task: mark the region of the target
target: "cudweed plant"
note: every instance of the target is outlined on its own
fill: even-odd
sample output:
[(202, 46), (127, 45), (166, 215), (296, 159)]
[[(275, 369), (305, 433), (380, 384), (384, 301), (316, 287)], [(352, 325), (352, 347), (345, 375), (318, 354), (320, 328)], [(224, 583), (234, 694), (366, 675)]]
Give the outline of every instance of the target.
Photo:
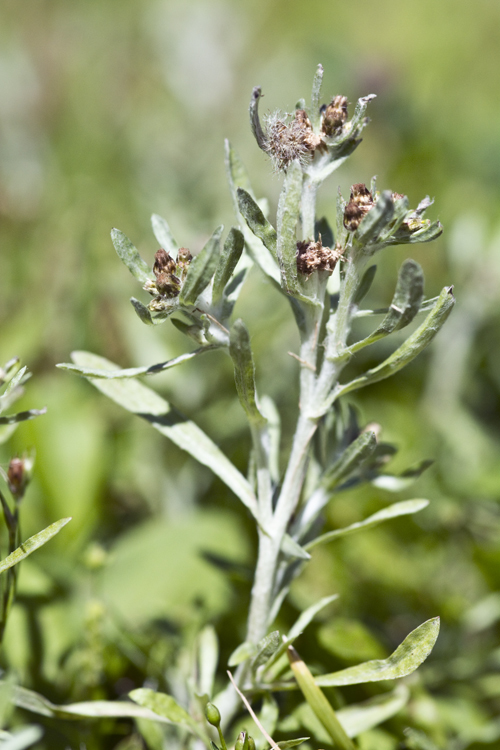
[[(317, 67), (309, 107), (301, 99), (292, 114), (273, 113), (261, 123), (259, 116), (260, 87), (252, 91), (249, 120), (258, 146), (270, 157), (274, 170), (284, 175), (275, 224), (266, 216), (265, 203), (255, 197), (246, 170), (231, 145), (226, 143), (226, 168), (237, 220), (222, 243), (223, 227), (218, 227), (198, 256), (178, 246), (165, 219), (153, 214), (152, 229), (160, 246), (151, 269), (125, 234), (114, 228), (112, 237), (117, 253), (151, 299), (130, 301), (143, 324), (154, 327), (169, 320), (197, 345), (193, 350), (167, 362), (124, 370), (100, 356), (81, 351), (72, 353), (73, 363), (58, 366), (83, 376), (116, 403), (147, 420), (152, 426), (211, 470), (232, 490), (255, 520), (258, 548), (245, 640), (229, 658), (229, 681), (218, 695), (214, 690), (218, 645), (211, 625), (200, 632), (193, 659), (194, 671), (185, 687), (190, 701), (184, 707), (170, 695), (142, 687), (129, 695), (135, 703), (98, 702), (57, 707), (28, 690), (17, 689), (16, 703), (53, 717), (130, 716), (140, 721), (141, 732), (146, 719), (165, 723), (168, 748), (201, 748), (246, 750), (295, 746), (311, 738), (289, 739), (278, 744), (271, 738), (277, 729), (293, 731), (307, 724), (298, 709), (281, 724), (274, 693), (296, 689), (322, 728), (313, 740), (344, 750), (355, 748), (354, 738), (402, 710), (410, 693), (405, 684), (366, 703), (335, 711), (322, 689), (397, 679), (412, 673), (430, 654), (439, 632), (439, 618), (431, 619), (412, 631), (388, 659), (370, 661), (332, 673), (313, 676), (295, 648), (295, 640), (337, 595), (327, 596), (304, 611), (286, 634), (272, 628), (293, 581), (319, 546), (397, 517), (421, 511), (428, 501), (417, 499), (398, 502), (351, 526), (322, 534), (322, 513), (337, 491), (359, 482), (398, 483), (398, 478), (381, 473), (391, 451), (378, 440), (376, 429), (360, 427), (341, 397), (397, 373), (431, 343), (455, 305), (451, 287), (445, 287), (437, 298), (425, 299), (422, 267), (412, 259), (403, 261), (391, 305), (380, 311), (360, 307), (376, 275), (372, 258), (387, 247), (428, 242), (441, 235), (442, 226), (423, 217), (433, 201), (426, 197), (412, 210), (405, 195), (362, 184), (353, 185), (348, 199), (339, 194), (335, 230), (315, 213), (318, 188), (359, 146), (372, 94), (359, 100), (350, 119), (347, 98), (338, 95), (323, 105), (321, 98), (322, 66)], [(297, 422), (285, 470), (279, 470), (280, 437), (278, 409), (267, 395), (257, 394), (250, 336), (244, 321), (231, 316), (249, 270), (258, 267), (276, 291), (288, 300), (300, 335), (300, 378)], [(215, 349), (226, 352), (232, 360), (237, 394), (247, 417), (253, 445), (248, 479), (237, 469), (201, 429), (137, 378), (161, 372)], [(426, 317), (386, 360), (351, 380), (342, 378), (345, 367), (360, 350), (404, 328), (421, 315)], [(361, 340), (352, 340), (352, 323), (359, 317), (375, 319), (373, 332)], [(252, 737), (245, 729), (235, 738), (234, 722), (243, 709), (242, 703), (254, 718)], [(339, 273), (338, 292), (331, 281), (334, 271)], [(251, 706), (260, 705), (258, 718)], [(413, 474), (423, 472), (425, 462)]]

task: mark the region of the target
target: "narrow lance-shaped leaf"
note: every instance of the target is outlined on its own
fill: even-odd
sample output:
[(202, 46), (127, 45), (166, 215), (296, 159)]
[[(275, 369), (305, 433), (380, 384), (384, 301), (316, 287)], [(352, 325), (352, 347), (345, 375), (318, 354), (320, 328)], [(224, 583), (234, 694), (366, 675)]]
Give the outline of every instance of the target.
[(257, 652), (257, 648), (256, 644), (245, 641), (241, 644), (233, 651), (228, 660), (228, 665), (232, 667), (236, 666), (254, 656)]
[(317, 685), (324, 686), (338, 686), (401, 678), (413, 672), (422, 664), (432, 651), (439, 633), (439, 617), (427, 621), (411, 632), (395, 651), (387, 659), (379, 660), (373, 660), (336, 672), (315, 678)]
[(376, 203), (364, 217), (356, 231), (355, 236), (358, 243), (364, 245), (376, 241), (383, 230), (392, 219), (394, 212), (394, 204), (391, 191), (383, 191)]
[(395, 331), (400, 330), (409, 324), (418, 313), (423, 299), (424, 289), (424, 276), (420, 265), (415, 261), (408, 259), (402, 265), (399, 272), (397, 285), (391, 305), (387, 314), (375, 331), (367, 337), (349, 347), (349, 351), (353, 353), (377, 341)]
[(425, 499), (413, 499), (395, 503), (373, 514), (362, 521), (350, 525), (346, 527), (328, 532), (318, 537), (305, 545), (306, 550), (310, 550), (320, 544), (335, 540), (341, 537), (344, 537), (362, 530), (373, 527), (387, 520), (397, 517), (416, 513), (428, 506), (429, 501)]
[(313, 80), (311, 102), (311, 109), (309, 115), (311, 124), (315, 132), (318, 132), (320, 121), (320, 102), (321, 90), (323, 75), (323, 66), (319, 63)]
[(219, 655), (219, 647), (217, 635), (213, 626), (209, 624), (205, 626), (199, 635), (198, 640), (198, 683), (199, 693), (211, 697)]
[(361, 433), (343, 452), (336, 462), (329, 468), (322, 479), (322, 483), (325, 488), (330, 491), (357, 470), (362, 469), (374, 452), (377, 446), (377, 439), (374, 431), (367, 431)]
[(188, 353), (179, 356), (162, 363), (149, 366), (142, 367), (112, 370), (106, 370), (99, 368), (84, 367), (70, 363), (62, 363), (55, 366), (61, 369), (72, 372), (87, 378), (108, 379), (123, 379), (132, 378), (144, 375), (153, 375), (164, 371), (196, 357), (200, 354), (219, 348), (217, 345), (206, 345)]
[(31, 537), (24, 542), (15, 550), (0, 562), (0, 573), (14, 566), (33, 553), (37, 549), (44, 545), (64, 527), (71, 519), (71, 516), (59, 520)]
[(139, 688), (129, 692), (129, 697), (140, 706), (149, 710), (175, 724), (179, 724), (187, 728), (208, 743), (208, 738), (205, 733), (201, 731), (199, 726), (186, 710), (180, 706), (172, 696), (146, 688)]
[(26, 750), (34, 745), (43, 737), (43, 730), (41, 727), (32, 725), (17, 729), (10, 733), (5, 732), (5, 738), (3, 731), (0, 734), (2, 750)]
[(248, 192), (241, 188), (237, 188), (237, 199), (239, 211), (244, 218), (252, 232), (260, 239), (265, 246), (271, 253), (274, 259), (277, 260), (277, 233), (275, 229), (265, 217), (262, 211), (256, 202)]
[(220, 241), (223, 229), (222, 225), (217, 228), (200, 253), (191, 262), (179, 298), (180, 304), (185, 305), (194, 305), (199, 296), (209, 284), (216, 270), (218, 262), (220, 250)]
[(137, 315), (142, 322), (147, 325), (154, 325), (154, 321), (151, 314), (150, 310), (140, 301), (133, 297), (130, 300), (130, 301)]
[(280, 274), (278, 266), (271, 254), (260, 239), (252, 232), (240, 212), (237, 195), (237, 189), (241, 188), (247, 192), (255, 202), (255, 199), (245, 167), (228, 141), (225, 141), (225, 159), (227, 176), (236, 214), (241, 225), (248, 253), (254, 262), (262, 271), (280, 290)]
[(289, 748), (296, 747), (306, 741), (310, 739), (309, 737), (301, 737), (303, 738), (298, 738), (290, 740), (279, 741), (277, 744), (280, 750), (286, 750)]
[(167, 221), (157, 214), (152, 214), (151, 221), (153, 232), (161, 248), (165, 249), (169, 253), (175, 258), (178, 249), (178, 245), (173, 236)]
[(40, 715), (52, 718), (71, 720), (106, 717), (115, 718), (125, 717), (130, 718), (143, 718), (168, 723), (172, 722), (148, 709), (130, 702), (120, 701), (104, 701), (98, 700), (81, 702), (64, 705), (55, 705), (43, 696), (33, 691), (14, 685), (13, 692), (13, 702), (16, 706)]
[(267, 139), (263, 131), (260, 123), (258, 110), (259, 100), (261, 96), (261, 87), (254, 87), (252, 93), (249, 110), (251, 127), (253, 133), (259, 146), (262, 150), (266, 151)]
[(297, 273), (296, 255), (297, 251), (296, 238), (296, 230), (299, 213), (302, 185), (302, 170), (298, 161), (293, 161), (288, 169), (278, 204), (277, 225), (278, 235), (277, 252), (282, 278), (282, 285), (285, 290), (295, 295), (300, 294)]
[(43, 408), (39, 410), (34, 409), (3, 417), (0, 417), (0, 425), (12, 425), (16, 423), (33, 419), (46, 413), (47, 409)]
[(334, 594), (323, 598), (306, 609), (301, 614), (290, 630), (287, 637), (289, 639), (296, 637), (305, 630), (305, 629), (312, 621), (318, 612), (319, 612), (338, 598), (338, 594)]
[(281, 641), (279, 631), (273, 631), (262, 639), (258, 644), (258, 651), (252, 661), (252, 669), (255, 670), (271, 658), (281, 645)]
[(8, 383), (4, 392), (0, 397), (0, 414), (4, 411), (13, 400), (17, 400), (17, 394), (13, 393), (15, 389), (30, 376), (26, 366), (24, 366), (16, 373)]
[(353, 304), (355, 305), (359, 305), (366, 295), (371, 287), (376, 274), (377, 266), (372, 264), (364, 273), (354, 297)]
[(262, 424), (266, 421), (258, 409), (256, 402), (255, 381), (255, 371), (248, 330), (242, 320), (238, 319), (231, 328), (229, 352), (233, 361), (236, 387), (239, 399), (245, 411), (250, 422), (254, 424)]
[(242, 233), (239, 229), (232, 227), (229, 232), (224, 245), (217, 267), (214, 278), (212, 297), (215, 304), (222, 298), (224, 290), (230, 279), (240, 258), (244, 248), (244, 238)]
[(423, 243), (432, 241), (437, 238), (441, 235), (443, 231), (443, 227), (439, 221), (436, 221), (429, 226), (411, 234), (408, 240), (408, 243), (411, 244)]
[(118, 255), (123, 262), (135, 278), (143, 284), (154, 278), (151, 268), (148, 265), (140, 256), (138, 251), (128, 237), (118, 229), (114, 228), (111, 232), (111, 236), (113, 244)]
[(311, 673), (296, 651), (293, 647), (289, 647), (288, 652), (289, 661), (295, 678), (304, 697), (309, 706), (328, 732), (333, 741), (333, 745), (343, 750), (355, 750), (355, 747), (347, 735), (340, 722), (337, 717), (336, 713), (321, 690), (316, 683)]
[[(107, 380), (88, 378), (90, 382), (103, 393), (128, 411), (136, 414), (146, 420), (156, 429), (201, 463), (209, 467), (240, 499), (257, 519), (257, 502), (249, 483), (206, 434), (194, 423), (186, 418), (166, 401), (153, 391), (135, 380)], [(78, 366), (104, 369), (116, 371), (118, 366), (106, 359), (90, 353), (81, 351), (72, 353), (73, 360)]]
[(442, 291), (435, 306), (421, 325), (391, 356), (379, 365), (353, 381), (340, 387), (336, 393), (335, 398), (391, 376), (411, 362), (422, 350), (428, 346), (444, 324), (455, 303), (455, 299), (452, 292), (453, 287), (445, 287)]

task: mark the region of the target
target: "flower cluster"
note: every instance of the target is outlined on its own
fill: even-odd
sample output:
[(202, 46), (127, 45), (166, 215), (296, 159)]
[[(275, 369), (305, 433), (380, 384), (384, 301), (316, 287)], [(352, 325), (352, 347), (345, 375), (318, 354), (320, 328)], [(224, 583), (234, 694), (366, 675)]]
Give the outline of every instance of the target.
[(149, 280), (144, 286), (144, 290), (156, 298), (150, 304), (150, 309), (157, 310), (164, 309), (166, 303), (179, 295), (184, 280), (189, 266), (192, 259), (192, 255), (188, 249), (183, 247), (178, 250), (177, 260), (174, 260), (168, 252), (161, 248), (156, 252), (153, 268), (153, 272), (155, 276), (155, 281)]
[(344, 249), (338, 243), (333, 249), (322, 245), (321, 235), (319, 235), (318, 241), (301, 241), (297, 243), (297, 251), (296, 255), (297, 261), (297, 271), (303, 275), (309, 276), (315, 271), (325, 271), (331, 274), (335, 268), (337, 263), (341, 258)]

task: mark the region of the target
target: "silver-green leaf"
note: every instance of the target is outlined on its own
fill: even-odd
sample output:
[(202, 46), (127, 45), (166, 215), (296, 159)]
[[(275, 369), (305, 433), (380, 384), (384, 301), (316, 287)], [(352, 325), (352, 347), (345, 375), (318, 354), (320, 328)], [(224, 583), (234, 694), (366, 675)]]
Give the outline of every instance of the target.
[(209, 284), (216, 270), (219, 258), (220, 250), (220, 241), (223, 229), (222, 224), (214, 232), (200, 253), (191, 262), (179, 298), (180, 305), (194, 305), (199, 296)]
[(129, 238), (122, 232), (114, 227), (111, 232), (111, 236), (113, 244), (118, 255), (123, 262), (135, 278), (143, 284), (154, 278), (151, 268), (148, 265), (141, 257), (138, 251)]
[(50, 525), (43, 530), (34, 535), (21, 544), (20, 546), (0, 562), (0, 574), (6, 570), (14, 566), (33, 553), (37, 549), (44, 545), (64, 527), (71, 520), (71, 516), (60, 520)]
[[(193, 422), (186, 418), (165, 400), (153, 391), (138, 381), (129, 379), (108, 380), (89, 377), (89, 381), (104, 394), (130, 412), (134, 413), (146, 420), (156, 429), (204, 465), (208, 466), (240, 499), (257, 519), (257, 501), (249, 483), (208, 436)], [(84, 351), (72, 352), (72, 358), (75, 364), (81, 367), (99, 368), (116, 372), (119, 366), (104, 358)]]
[(376, 681), (397, 679), (412, 673), (422, 664), (432, 651), (439, 633), (439, 616), (427, 621), (411, 632), (395, 651), (387, 659), (370, 661), (336, 672), (321, 676), (315, 678), (316, 684), (324, 687), (357, 684)]
[(265, 423), (265, 419), (261, 414), (257, 406), (256, 400), (255, 379), (255, 368), (250, 343), (250, 338), (248, 330), (242, 320), (238, 319), (231, 328), (230, 333), (230, 342), (229, 351), (233, 362), (236, 387), (239, 399), (242, 406), (245, 411), (250, 422), (257, 425)]
[(151, 221), (153, 232), (161, 248), (165, 249), (173, 257), (175, 257), (178, 249), (178, 245), (172, 234), (169, 226), (165, 219), (156, 214), (152, 214)]
[(373, 514), (362, 521), (350, 525), (346, 527), (328, 532), (318, 537), (307, 544), (305, 549), (310, 550), (320, 544), (335, 540), (339, 538), (344, 537), (362, 530), (373, 527), (387, 520), (401, 516), (413, 514), (423, 509), (428, 506), (429, 501), (425, 499), (412, 499), (394, 503), (387, 507)]

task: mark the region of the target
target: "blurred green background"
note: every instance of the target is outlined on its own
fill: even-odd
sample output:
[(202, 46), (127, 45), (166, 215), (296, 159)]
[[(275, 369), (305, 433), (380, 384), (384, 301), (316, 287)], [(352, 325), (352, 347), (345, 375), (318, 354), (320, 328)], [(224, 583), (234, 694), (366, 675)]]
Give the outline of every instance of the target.
[[(197, 252), (218, 223), (234, 223), (223, 165), (223, 138), (228, 137), (246, 163), (257, 194), (269, 196), (273, 214), (281, 184), (251, 137), (246, 110), (253, 85), (263, 86), (262, 110), (291, 110), (299, 96), (308, 99), (316, 64), (324, 64), (324, 100), (341, 93), (350, 100), (376, 92), (362, 146), (321, 191), (318, 211), (334, 222), (336, 191), (378, 175), (378, 188), (407, 193), (413, 206), (427, 194), (437, 199), (428, 215), (441, 220), (446, 232), (437, 242), (414, 251), (426, 274), (428, 297), (453, 282), (458, 306), (430, 352), (395, 379), (364, 391), (356, 399), (364, 421), (381, 422), (384, 438), (400, 448), (391, 467), (401, 470), (427, 457), (437, 461), (417, 483), (397, 496), (369, 487), (338, 496), (327, 519), (332, 527), (352, 522), (398, 498), (429, 497), (432, 506), (413, 520), (400, 520), (317, 553), (282, 616), (293, 620), (297, 608), (335, 590), (342, 594), (336, 613), (363, 621), (389, 650), (426, 617), (442, 615), (443, 632), (426, 675), (436, 703), (414, 703), (412, 720), (435, 732), (436, 742), (457, 734), (465, 748), (478, 739), (500, 741), (491, 719), (500, 707), (499, 595), (500, 389), (500, 111), (498, 101), (500, 5), (496, 0), (345, 1), (247, 0), (55, 0), (3, 1), (0, 10), (0, 361), (18, 355), (34, 374), (22, 406), (49, 408), (46, 416), (21, 426), (0, 457), (4, 466), (11, 454), (33, 444), (37, 452), (37, 476), (23, 504), (24, 537), (66, 514), (75, 519), (47, 548), (22, 566), (19, 602), (10, 622), (4, 665), (15, 667), (22, 681), (58, 700), (122, 694), (156, 670), (160, 685), (173, 643), (157, 635), (214, 617), (223, 635), (221, 650), (226, 657), (242, 637), (255, 540), (248, 518), (220, 482), (143, 424), (120, 412), (84, 382), (54, 368), (74, 349), (90, 349), (125, 366), (152, 364), (187, 350), (185, 339), (169, 324), (159, 329), (144, 328), (127, 301), (139, 289), (117, 258), (108, 235), (112, 226), (122, 229), (151, 263), (157, 247), (148, 223), (152, 212), (166, 217), (179, 243)], [(249, 440), (227, 357), (211, 352), (199, 368), (197, 360), (156, 378), (158, 389), (201, 425), (245, 472)], [(296, 363), (285, 353), (298, 344), (288, 308), (254, 270), (237, 312), (251, 329), (259, 389), (275, 397), (282, 413), (285, 451), (296, 416)], [(381, 258), (369, 306), (389, 303), (402, 253), (396, 248)], [(227, 578), (201, 557), (201, 551), (231, 558), (232, 595)], [(395, 345), (392, 339), (370, 350), (358, 367), (374, 364)], [(332, 634), (327, 665), (351, 663)], [(480, 601), (488, 615), (469, 610)], [(324, 658), (309, 644), (312, 659)], [(109, 550), (104, 572), (97, 570)]]

